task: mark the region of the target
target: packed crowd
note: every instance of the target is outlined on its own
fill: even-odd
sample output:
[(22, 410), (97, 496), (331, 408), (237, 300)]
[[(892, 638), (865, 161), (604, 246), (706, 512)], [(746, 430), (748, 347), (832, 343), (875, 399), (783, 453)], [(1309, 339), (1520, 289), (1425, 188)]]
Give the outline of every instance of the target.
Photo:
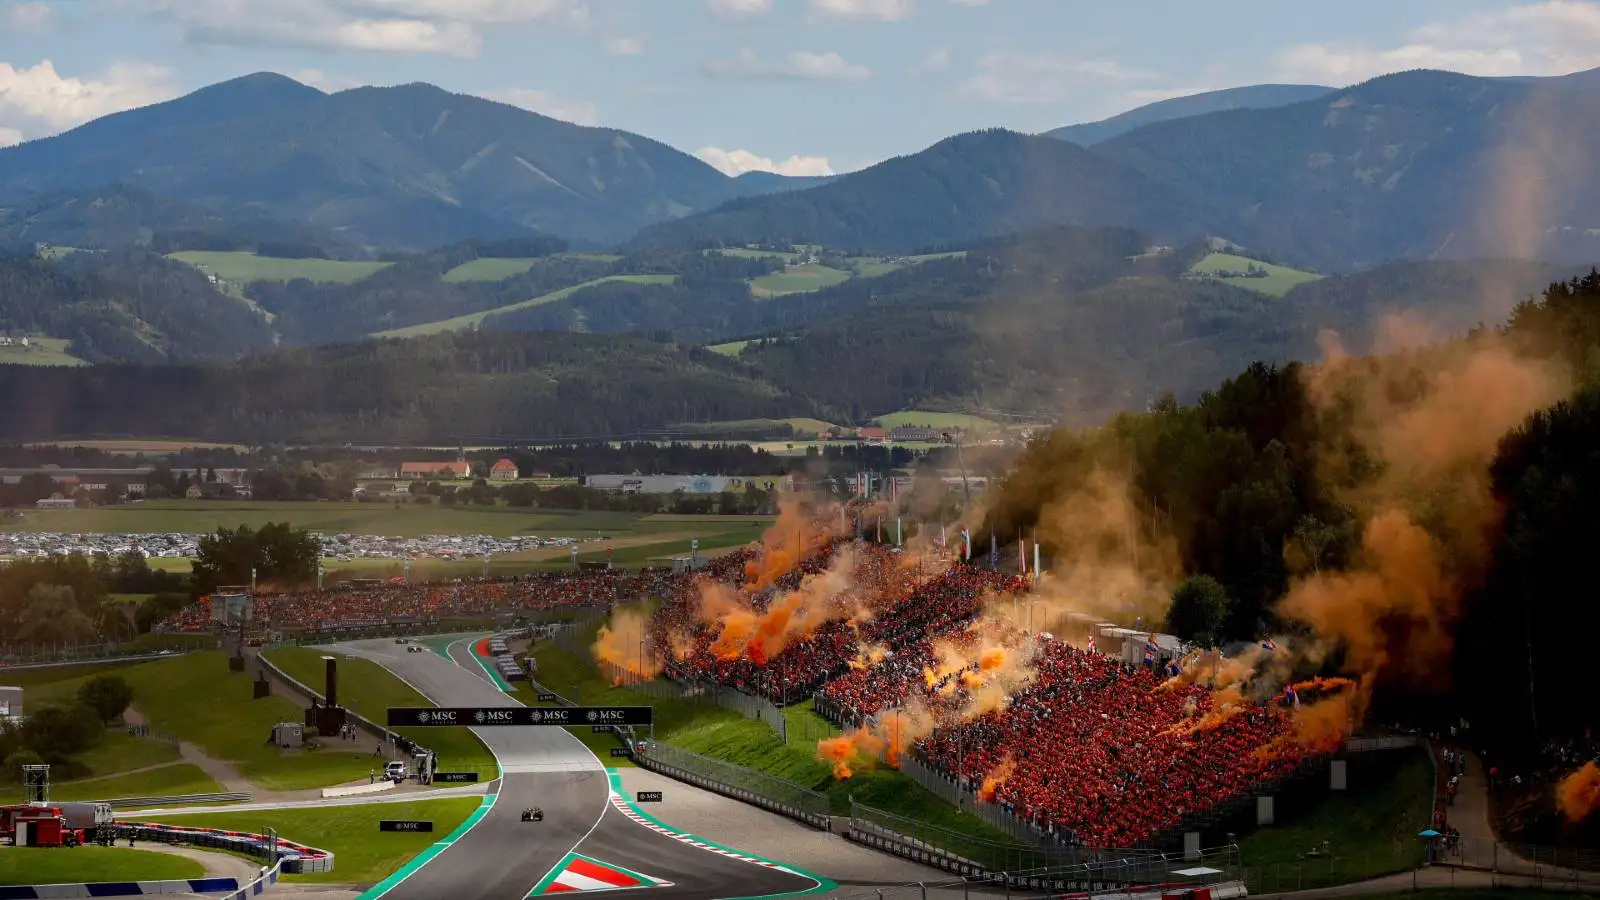
[[(1020, 579), (960, 564), (948, 566), (899, 554), (879, 544), (856, 547), (847, 590), (831, 599), (836, 617), (805, 638), (789, 643), (768, 660), (755, 653), (730, 654), (716, 650), (722, 623), (702, 616), (699, 585), (690, 582), (668, 598), (650, 624), (655, 646), (674, 648), (667, 672), (675, 678), (717, 682), (782, 703), (803, 699), (849, 671), (863, 643), (893, 648), (924, 643), (927, 635), (955, 634), (981, 609), (986, 597), (995, 592), (1020, 589)], [(766, 612), (775, 600), (833, 565), (840, 543), (827, 547), (775, 581), (768, 590), (746, 594), (744, 601), (757, 615)], [(737, 583), (744, 567), (732, 560), (708, 575)]]
[(920, 759), (1058, 839), (1094, 847), (1131, 847), (1257, 784), (1289, 774), (1314, 752), (1288, 741), (1289, 717), (1277, 704), (1242, 704), (1227, 716), (1214, 707), (1215, 694), (1198, 684), (1168, 689), (1153, 668), (1123, 666), (1119, 661), (1057, 641), (1044, 641), (1036, 661), (1038, 680), (1014, 697), (1004, 712), (990, 712), (965, 723), (938, 728), (916, 748)]
[[(397, 622), (428, 622), (451, 618), (469, 618), (546, 611), (565, 606), (606, 605), (637, 590), (631, 573), (603, 571), (536, 573), (498, 580), (478, 579), (444, 583), (391, 583), (350, 590), (324, 592), (310, 591), (255, 593), (252, 598), (252, 618), (256, 624), (278, 630), (317, 630), (366, 627)], [(210, 600), (202, 597), (159, 625), (158, 630), (168, 632), (198, 632), (212, 628)]]

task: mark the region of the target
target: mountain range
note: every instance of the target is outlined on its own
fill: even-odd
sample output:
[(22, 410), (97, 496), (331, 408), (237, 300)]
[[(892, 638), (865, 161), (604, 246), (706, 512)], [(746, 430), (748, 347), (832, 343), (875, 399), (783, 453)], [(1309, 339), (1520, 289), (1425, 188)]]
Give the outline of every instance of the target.
[[(1600, 148), (1600, 70), (1555, 78), (1480, 78), (1419, 69), (1336, 90), (1314, 85), (1259, 85), (1163, 101), (1105, 120), (1032, 137), (998, 130), (965, 134), (845, 176), (804, 179), (752, 172), (733, 179), (690, 155), (634, 133), (568, 124), (523, 109), (420, 84), (327, 93), (266, 73), (217, 84), (173, 101), (106, 117), (59, 135), (0, 151), (0, 203), (11, 211), (27, 206), (30, 222), (48, 222), (51, 199), (148, 192), (146, 235), (193, 231), (196, 219), (213, 229), (324, 238), (339, 253), (426, 249), (470, 238), (497, 239), (545, 233), (581, 247), (806, 240), (875, 252), (901, 252), (1061, 224), (1130, 226), (1175, 243), (1211, 233), (1320, 271), (1347, 271), (1398, 258), (1537, 256), (1575, 262), (1600, 254)], [(37, 239), (67, 242), (36, 226)], [(128, 234), (89, 235), (113, 243)]]

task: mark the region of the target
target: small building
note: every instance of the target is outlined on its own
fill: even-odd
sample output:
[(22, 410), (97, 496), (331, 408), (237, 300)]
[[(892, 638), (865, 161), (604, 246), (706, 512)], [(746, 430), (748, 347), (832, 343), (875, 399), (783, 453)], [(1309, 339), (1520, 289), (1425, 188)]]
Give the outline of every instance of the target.
[(454, 461), (442, 462), (402, 462), (400, 473), (403, 478), (421, 479), (426, 478), (466, 478), (471, 476), (471, 468), (469, 463), (462, 458)]
[(863, 427), (857, 429), (856, 433), (858, 438), (863, 441), (874, 441), (881, 442), (887, 439), (887, 434), (886, 430), (880, 427)]
[(287, 749), (302, 747), (304, 735), (302, 723), (281, 722), (274, 725), (272, 729), (272, 743), (277, 747)]
[(36, 508), (40, 510), (71, 510), (76, 508), (76, 500), (69, 498), (62, 498), (59, 496), (36, 501)]
[(491, 466), (489, 473), (489, 480), (498, 481), (513, 481), (517, 479), (519, 474), (516, 464), (508, 458), (502, 458)]
[(24, 691), (23, 687), (5, 686), (0, 686), (0, 720), (21, 718), (23, 714), (23, 701)]

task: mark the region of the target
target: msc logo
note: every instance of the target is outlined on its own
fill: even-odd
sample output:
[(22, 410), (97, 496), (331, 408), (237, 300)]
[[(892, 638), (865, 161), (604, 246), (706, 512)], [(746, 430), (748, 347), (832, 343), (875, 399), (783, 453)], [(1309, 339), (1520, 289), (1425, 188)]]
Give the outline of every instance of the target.
[(591, 720), (599, 720), (620, 721), (626, 718), (625, 711), (618, 709), (603, 709), (591, 714)]
[(512, 709), (505, 709), (503, 710), (480, 710), (478, 714), (479, 721), (491, 723), (509, 723), (513, 722), (515, 717)]

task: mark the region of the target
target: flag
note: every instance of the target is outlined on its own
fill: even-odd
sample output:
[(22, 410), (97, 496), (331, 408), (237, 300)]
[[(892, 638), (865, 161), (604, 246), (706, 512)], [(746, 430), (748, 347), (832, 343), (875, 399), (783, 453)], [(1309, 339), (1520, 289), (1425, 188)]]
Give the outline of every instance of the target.
[(1092, 653), (1096, 652), (1097, 646), (1095, 637), (1091, 635), (1088, 642), (1087, 652)]
[(1285, 702), (1290, 704), (1298, 709), (1301, 705), (1297, 694), (1292, 685), (1286, 685), (1284, 696)]
[(1270, 637), (1262, 641), (1261, 647), (1269, 652), (1276, 651), (1277, 647), (1276, 643)]
[(1155, 640), (1154, 633), (1150, 633), (1145, 646), (1144, 657), (1145, 664), (1154, 664), (1157, 659), (1159, 651), (1159, 647)]
[(970, 562), (972, 554), (972, 547), (971, 536), (969, 530), (965, 528), (962, 530), (963, 550), (963, 560)]
[(998, 560), (997, 537), (995, 533), (991, 531), (991, 547), (989, 557), (989, 564), (991, 571), (997, 570), (998, 566)]

